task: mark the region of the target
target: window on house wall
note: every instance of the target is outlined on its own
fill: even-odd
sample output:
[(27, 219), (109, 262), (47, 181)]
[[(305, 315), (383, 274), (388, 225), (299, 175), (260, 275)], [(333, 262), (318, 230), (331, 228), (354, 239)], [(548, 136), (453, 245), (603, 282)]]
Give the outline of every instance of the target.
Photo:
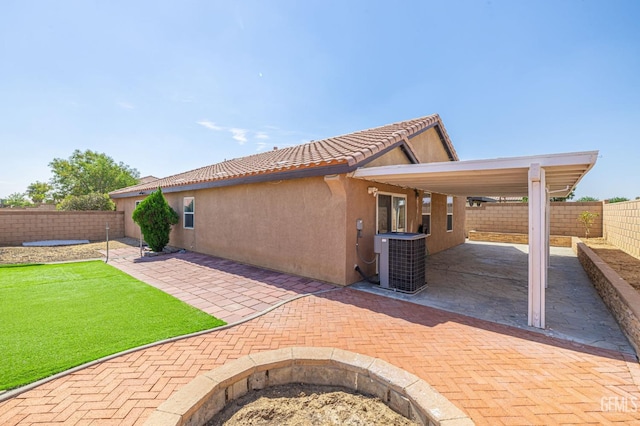
[(396, 232), (406, 232), (406, 207), (407, 203), (406, 196), (401, 194), (384, 194), (378, 193), (377, 200), (377, 233)]
[(183, 202), (183, 227), (189, 229), (193, 229), (194, 227), (195, 202), (194, 197), (184, 197)]
[(451, 196), (447, 196), (447, 232), (452, 231), (453, 229), (453, 197)]
[(422, 200), (422, 232), (427, 235), (431, 235), (431, 193), (425, 193)]

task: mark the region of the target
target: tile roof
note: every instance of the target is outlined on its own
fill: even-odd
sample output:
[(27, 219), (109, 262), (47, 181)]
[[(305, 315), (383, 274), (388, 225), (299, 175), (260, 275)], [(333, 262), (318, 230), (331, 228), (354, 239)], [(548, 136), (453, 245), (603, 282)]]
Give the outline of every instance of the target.
[(127, 196), (150, 190), (185, 187), (210, 183), (230, 184), (239, 179), (261, 176), (266, 180), (270, 177), (274, 179), (281, 179), (283, 172), (302, 172), (309, 171), (309, 175), (320, 175), (325, 168), (328, 174), (335, 174), (336, 166), (341, 166), (345, 169), (355, 169), (379, 153), (403, 143), (405, 137), (408, 138), (424, 130), (435, 126), (452, 160), (458, 160), (457, 156), (438, 114), (418, 118), (395, 123), (316, 141), (225, 161), (193, 170), (114, 191), (109, 194), (115, 196)]
[(158, 178), (154, 176), (148, 175), (150, 176), (147, 176), (139, 178), (139, 184), (143, 184), (152, 182), (158, 180)]

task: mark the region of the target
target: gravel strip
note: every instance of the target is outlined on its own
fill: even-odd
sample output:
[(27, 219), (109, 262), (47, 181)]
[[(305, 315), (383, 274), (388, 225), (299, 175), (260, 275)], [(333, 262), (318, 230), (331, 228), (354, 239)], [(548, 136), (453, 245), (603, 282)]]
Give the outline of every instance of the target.
[[(106, 250), (106, 241), (94, 242), (88, 244), (48, 247), (33, 247), (11, 246), (0, 247), (0, 264), (16, 264), (39, 263), (61, 262), (68, 261), (94, 259), (101, 259), (105, 258), (104, 254), (99, 251)], [(135, 240), (124, 238), (126, 239), (113, 240), (109, 241), (109, 246), (110, 250), (129, 247), (137, 245)]]

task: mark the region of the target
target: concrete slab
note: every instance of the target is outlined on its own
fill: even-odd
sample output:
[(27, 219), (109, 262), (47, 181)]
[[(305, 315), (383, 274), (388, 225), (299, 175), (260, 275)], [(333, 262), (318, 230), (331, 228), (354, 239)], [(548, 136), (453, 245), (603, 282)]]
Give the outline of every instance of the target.
[(527, 326), (528, 268), (528, 245), (468, 241), (466, 243), (427, 258), (427, 287), (416, 295), (410, 295), (386, 290), (366, 282), (355, 283), (352, 288), (470, 316), (584, 344), (634, 354), (633, 349), (596, 291), (571, 248), (551, 247), (549, 275), (549, 286), (546, 291), (546, 316), (547, 328), (543, 330)]
[(57, 246), (74, 245), (87, 244), (91, 241), (87, 240), (45, 240), (41, 241), (25, 242), (22, 245), (26, 247), (50, 247)]

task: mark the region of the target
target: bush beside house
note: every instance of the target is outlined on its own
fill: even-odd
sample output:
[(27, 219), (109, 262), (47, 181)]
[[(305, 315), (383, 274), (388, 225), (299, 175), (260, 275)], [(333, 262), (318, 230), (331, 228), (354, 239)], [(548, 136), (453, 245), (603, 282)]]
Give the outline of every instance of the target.
[(140, 203), (133, 212), (132, 218), (140, 227), (145, 240), (151, 249), (157, 252), (161, 252), (169, 242), (169, 238), (171, 230), (171, 225), (177, 224), (179, 219), (178, 215), (169, 205), (164, 197), (159, 187)]

